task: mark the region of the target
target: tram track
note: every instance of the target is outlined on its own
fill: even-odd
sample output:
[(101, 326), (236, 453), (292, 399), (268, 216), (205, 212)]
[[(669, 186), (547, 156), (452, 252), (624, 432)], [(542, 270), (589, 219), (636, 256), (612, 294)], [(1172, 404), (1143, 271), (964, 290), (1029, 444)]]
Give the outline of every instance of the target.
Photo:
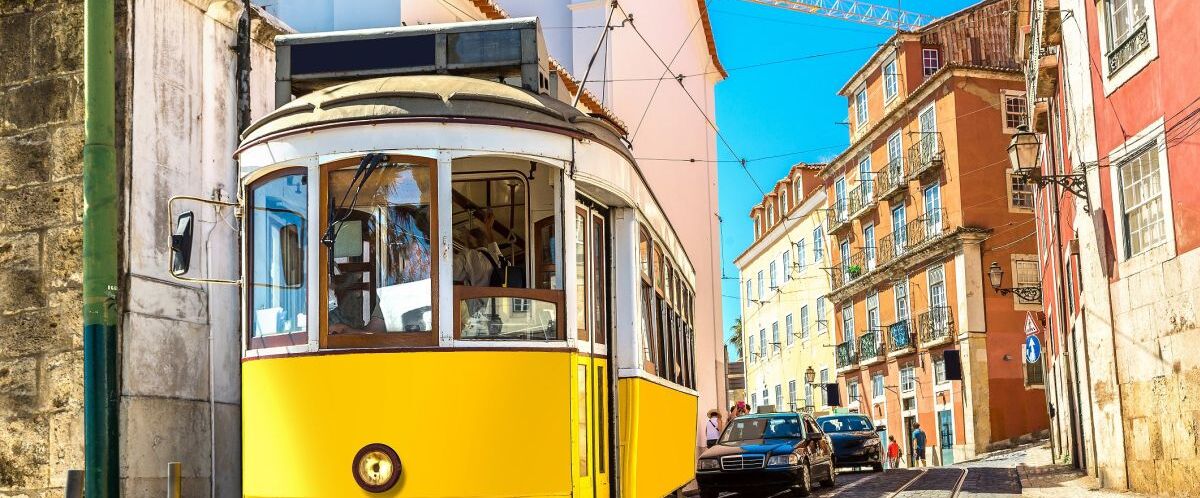
[(874, 474), (831, 490), (828, 494), (820, 493), (814, 495), (823, 498), (912, 498), (919, 497), (958, 498), (962, 492), (968, 471), (964, 468), (928, 468), (926, 469), (897, 469), (878, 474)]

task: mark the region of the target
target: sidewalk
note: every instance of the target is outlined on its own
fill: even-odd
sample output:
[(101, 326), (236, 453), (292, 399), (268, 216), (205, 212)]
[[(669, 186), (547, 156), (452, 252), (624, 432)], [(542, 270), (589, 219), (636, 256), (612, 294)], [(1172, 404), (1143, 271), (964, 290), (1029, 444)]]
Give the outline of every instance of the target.
[(1050, 448), (1047, 442), (1043, 441), (1021, 449), (1024, 453), (1017, 465), (1017, 470), (1020, 477), (1023, 496), (1048, 497), (1129, 498), (1142, 498), (1152, 496), (1139, 493), (1100, 489), (1099, 483), (1097, 479), (1067, 465), (1055, 464), (1052, 460)]

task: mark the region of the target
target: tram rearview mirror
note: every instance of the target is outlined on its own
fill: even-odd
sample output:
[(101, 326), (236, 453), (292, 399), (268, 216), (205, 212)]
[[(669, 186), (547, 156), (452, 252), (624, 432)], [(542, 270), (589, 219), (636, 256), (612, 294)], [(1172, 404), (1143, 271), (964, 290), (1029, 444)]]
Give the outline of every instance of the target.
[(171, 236), (170, 247), (172, 260), (171, 265), (171, 273), (176, 276), (184, 275), (189, 271), (193, 240), (194, 222), (194, 214), (191, 210), (177, 216), (175, 228)]

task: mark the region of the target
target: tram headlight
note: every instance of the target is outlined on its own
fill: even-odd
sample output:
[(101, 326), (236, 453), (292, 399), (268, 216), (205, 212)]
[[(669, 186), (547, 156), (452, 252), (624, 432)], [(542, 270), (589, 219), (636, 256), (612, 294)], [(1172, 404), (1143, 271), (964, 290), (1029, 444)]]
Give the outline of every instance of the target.
[(720, 467), (719, 463), (717, 459), (700, 459), (698, 465), (698, 470), (704, 471), (711, 470), (716, 470)]
[(380, 493), (391, 489), (397, 482), (402, 470), (401, 463), (397, 454), (392, 448), (380, 443), (372, 443), (360, 449), (354, 458), (352, 472), (356, 481), (364, 490), (374, 493)]

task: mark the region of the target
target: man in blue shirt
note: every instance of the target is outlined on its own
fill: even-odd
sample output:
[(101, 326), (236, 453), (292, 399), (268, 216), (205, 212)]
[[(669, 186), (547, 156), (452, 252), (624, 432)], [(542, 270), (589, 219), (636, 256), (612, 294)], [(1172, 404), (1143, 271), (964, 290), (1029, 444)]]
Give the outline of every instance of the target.
[(914, 429), (912, 434), (914, 467), (927, 467), (925, 451), (927, 438), (925, 432), (920, 427), (919, 423), (913, 423), (913, 429)]

